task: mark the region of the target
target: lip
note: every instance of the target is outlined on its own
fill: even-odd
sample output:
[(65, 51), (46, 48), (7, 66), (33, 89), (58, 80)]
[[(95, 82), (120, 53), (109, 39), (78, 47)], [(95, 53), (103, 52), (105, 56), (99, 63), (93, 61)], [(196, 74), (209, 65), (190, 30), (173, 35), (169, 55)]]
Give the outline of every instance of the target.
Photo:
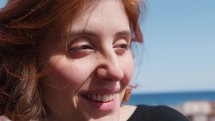
[[(113, 110), (116, 104), (116, 97), (118, 96), (116, 96), (119, 92), (119, 89), (96, 89), (98, 90), (83, 91), (80, 95), (81, 99), (86, 105), (99, 111), (108, 111)], [(97, 101), (90, 99), (83, 95), (113, 95), (115, 96), (111, 98), (110, 100), (106, 101), (102, 102), (104, 101)]]
[(112, 89), (99, 89), (93, 90), (83, 91), (80, 93), (81, 95), (86, 94), (102, 94), (100, 95), (108, 94), (119, 93), (120, 89), (116, 88)]

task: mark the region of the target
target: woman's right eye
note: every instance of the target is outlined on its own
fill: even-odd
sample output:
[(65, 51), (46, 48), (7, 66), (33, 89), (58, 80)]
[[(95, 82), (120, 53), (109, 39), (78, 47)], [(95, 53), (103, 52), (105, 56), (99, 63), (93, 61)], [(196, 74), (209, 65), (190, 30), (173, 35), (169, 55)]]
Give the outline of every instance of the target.
[(90, 51), (94, 49), (91, 45), (87, 44), (83, 45), (79, 45), (74, 47), (70, 47), (69, 50), (70, 52), (74, 52), (85, 51)]
[(76, 40), (69, 45), (67, 50), (68, 50), (70, 56), (72, 57), (76, 57), (76, 58), (85, 56), (94, 51), (94, 46), (93, 48), (92, 44), (85, 40), (79, 39), (81, 40)]

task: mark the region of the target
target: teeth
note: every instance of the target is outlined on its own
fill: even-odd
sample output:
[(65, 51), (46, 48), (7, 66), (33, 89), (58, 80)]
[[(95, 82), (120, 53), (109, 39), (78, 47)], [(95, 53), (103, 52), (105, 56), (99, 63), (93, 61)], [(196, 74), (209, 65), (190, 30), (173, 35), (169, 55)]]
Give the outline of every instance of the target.
[(108, 95), (104, 95), (102, 99), (102, 102), (107, 102), (109, 98)]
[(94, 94), (87, 94), (82, 96), (84, 96), (84, 97), (90, 100), (100, 102), (107, 102), (113, 100), (113, 99), (115, 96), (115, 94), (107, 94), (103, 95), (97, 94), (98, 95)]

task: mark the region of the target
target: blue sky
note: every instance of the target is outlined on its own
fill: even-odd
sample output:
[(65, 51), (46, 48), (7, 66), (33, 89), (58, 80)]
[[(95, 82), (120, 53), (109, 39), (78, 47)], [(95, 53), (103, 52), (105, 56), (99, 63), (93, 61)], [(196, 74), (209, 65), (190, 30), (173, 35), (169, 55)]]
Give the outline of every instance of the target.
[[(138, 67), (140, 69), (138, 78), (135, 78), (139, 84), (139, 87), (133, 93), (142, 93), (182, 91), (194, 91), (211, 90), (215, 90), (215, 20), (215, 0), (146, 0), (147, 8), (146, 15), (142, 24), (141, 23), (141, 28), (143, 32), (145, 41), (143, 46), (143, 50), (144, 54), (142, 61), (142, 65)], [(3, 2), (6, 0), (1, 0), (0, 7)]]
[(215, 90), (215, 21), (215, 1), (213, 0), (146, 0), (147, 6), (148, 6), (145, 19), (141, 26), (144, 36), (145, 40), (144, 47), (144, 61), (142, 65), (141, 78), (138, 79), (141, 86), (134, 92), (158, 92), (181, 91), (192, 91), (211, 90)]

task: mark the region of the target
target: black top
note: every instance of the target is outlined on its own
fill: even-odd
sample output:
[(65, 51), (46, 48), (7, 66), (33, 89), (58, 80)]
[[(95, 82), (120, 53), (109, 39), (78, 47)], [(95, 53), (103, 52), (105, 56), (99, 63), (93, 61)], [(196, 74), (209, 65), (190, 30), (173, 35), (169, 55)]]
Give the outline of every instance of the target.
[(138, 105), (136, 109), (129, 119), (126, 121), (188, 121), (188, 119), (180, 113), (177, 111), (169, 107), (165, 106), (150, 106), (142, 105)]

